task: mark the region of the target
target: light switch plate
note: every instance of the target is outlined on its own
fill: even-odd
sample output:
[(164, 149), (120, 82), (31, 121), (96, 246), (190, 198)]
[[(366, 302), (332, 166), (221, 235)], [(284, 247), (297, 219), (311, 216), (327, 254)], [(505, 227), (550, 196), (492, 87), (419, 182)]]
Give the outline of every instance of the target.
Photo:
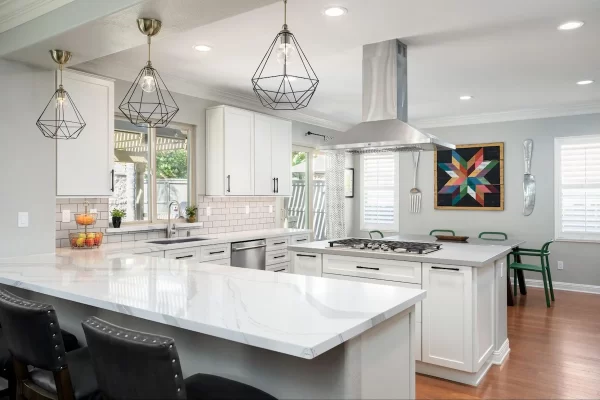
[(558, 261), (558, 270), (562, 270), (564, 269), (564, 265), (563, 261)]
[(21, 228), (25, 228), (29, 226), (29, 217), (28, 212), (18, 212), (18, 227)]
[(245, 208), (245, 213), (248, 214), (250, 213), (250, 209), (249, 205), (246, 205)]
[(269, 205), (269, 213), (273, 213), (273, 205)]
[(71, 211), (69, 210), (63, 210), (62, 213), (62, 221), (63, 223), (67, 223), (71, 222)]

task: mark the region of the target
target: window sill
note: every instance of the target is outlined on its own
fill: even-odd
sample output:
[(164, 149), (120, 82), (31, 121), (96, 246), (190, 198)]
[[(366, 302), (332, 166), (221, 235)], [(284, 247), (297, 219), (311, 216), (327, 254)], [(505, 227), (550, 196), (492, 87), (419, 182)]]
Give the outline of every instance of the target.
[(581, 243), (600, 244), (600, 238), (598, 239), (578, 239), (562, 238), (559, 238), (555, 239), (555, 242), (564, 242)]
[[(132, 233), (140, 232), (159, 231), (163, 231), (167, 229), (167, 224), (165, 223), (163, 224), (159, 224), (137, 225), (132, 224), (130, 225), (122, 225), (121, 228), (106, 228), (106, 235), (110, 235)], [(175, 223), (175, 229), (180, 230), (196, 228), (203, 228), (204, 222), (197, 222), (195, 223)]]

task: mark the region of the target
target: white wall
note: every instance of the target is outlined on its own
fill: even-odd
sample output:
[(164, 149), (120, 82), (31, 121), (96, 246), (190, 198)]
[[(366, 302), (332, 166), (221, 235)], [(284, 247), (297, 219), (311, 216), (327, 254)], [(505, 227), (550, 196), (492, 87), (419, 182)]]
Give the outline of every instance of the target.
[[(527, 247), (538, 247), (546, 241), (554, 238), (554, 137), (598, 134), (600, 130), (600, 114), (577, 116), (431, 129), (426, 130), (444, 140), (456, 144), (470, 144), (492, 142), (505, 142), (504, 176), (505, 180), (505, 211), (461, 211), (435, 210), (433, 194), (433, 152), (422, 153), (418, 177), (418, 186), (423, 193), (422, 210), (420, 214), (410, 214), (409, 209), (409, 191), (412, 186), (412, 159), (410, 154), (400, 154), (400, 232), (424, 234), (435, 228), (455, 230), (457, 234), (476, 236), (482, 231), (504, 231), (511, 237), (527, 240)], [(600, 244), (562, 242), (551, 245), (551, 266), (553, 281), (596, 285), (600, 285)], [(536, 177), (537, 185), (536, 208), (529, 218), (522, 215), (523, 202), (522, 185), (524, 169), (522, 143), (527, 138), (533, 139), (534, 145), (532, 172)], [(359, 199), (355, 204), (353, 218), (358, 221), (360, 203)], [(557, 259), (565, 262), (565, 270), (559, 271), (556, 266)], [(368, 236), (366, 232), (359, 232), (357, 221), (354, 235)], [(532, 278), (541, 279), (540, 274), (531, 274)]]
[[(29, 67), (22, 64), (0, 59), (0, 81), (3, 93), (0, 97), (0, 168), (3, 173), (0, 188), (1, 205), (0, 210), (0, 257), (6, 257), (53, 252), (55, 245), (55, 144), (54, 140), (45, 138), (35, 125), (36, 121), (54, 92), (53, 73)], [(29, 228), (17, 228), (17, 215), (19, 211), (29, 212)]]

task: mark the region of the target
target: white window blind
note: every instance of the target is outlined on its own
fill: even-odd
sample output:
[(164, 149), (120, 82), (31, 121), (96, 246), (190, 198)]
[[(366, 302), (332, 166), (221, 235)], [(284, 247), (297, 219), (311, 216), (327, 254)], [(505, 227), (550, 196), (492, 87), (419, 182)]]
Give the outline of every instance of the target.
[(374, 153), (361, 155), (361, 230), (371, 230), (394, 231), (398, 231), (398, 157), (397, 153)]
[(600, 136), (582, 136), (578, 137), (560, 138), (555, 139), (555, 145), (556, 235), (557, 239), (586, 240), (596, 241), (600, 240)]

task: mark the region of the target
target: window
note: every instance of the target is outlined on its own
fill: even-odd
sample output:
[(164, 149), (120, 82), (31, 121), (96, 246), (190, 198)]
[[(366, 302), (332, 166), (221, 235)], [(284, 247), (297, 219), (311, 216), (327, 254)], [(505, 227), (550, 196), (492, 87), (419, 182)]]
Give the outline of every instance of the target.
[(555, 139), (555, 185), (556, 239), (600, 241), (600, 136), (581, 136), (577, 137), (559, 138)]
[(109, 201), (109, 209), (117, 208), (127, 211), (123, 222), (153, 222), (168, 219), (168, 204), (172, 201), (177, 201), (179, 208), (172, 207), (171, 217), (176, 218), (184, 215), (185, 208), (193, 199), (192, 161), (190, 141), (191, 127), (173, 124), (166, 128), (143, 128), (137, 127), (124, 120), (116, 120), (114, 136), (115, 178), (115, 193)]
[(399, 185), (397, 172), (398, 168), (398, 153), (382, 153), (361, 154), (361, 175), (360, 179), (361, 187), (361, 230), (398, 231), (399, 227), (398, 220), (398, 190)]

